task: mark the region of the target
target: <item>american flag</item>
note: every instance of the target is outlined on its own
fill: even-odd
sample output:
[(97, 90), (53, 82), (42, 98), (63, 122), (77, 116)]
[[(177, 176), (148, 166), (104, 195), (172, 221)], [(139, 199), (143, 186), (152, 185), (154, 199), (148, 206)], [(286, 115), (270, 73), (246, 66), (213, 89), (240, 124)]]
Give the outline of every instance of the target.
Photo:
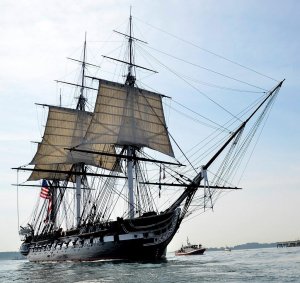
[(50, 190), (47, 181), (43, 179), (42, 184), (41, 192), (40, 193), (40, 197), (46, 199), (48, 199), (48, 205), (46, 219), (43, 221), (46, 223), (48, 223), (50, 218), (50, 213), (52, 209), (52, 200)]
[(45, 180), (42, 181), (42, 186), (40, 194), (40, 197), (46, 199), (50, 199), (50, 192), (47, 181)]

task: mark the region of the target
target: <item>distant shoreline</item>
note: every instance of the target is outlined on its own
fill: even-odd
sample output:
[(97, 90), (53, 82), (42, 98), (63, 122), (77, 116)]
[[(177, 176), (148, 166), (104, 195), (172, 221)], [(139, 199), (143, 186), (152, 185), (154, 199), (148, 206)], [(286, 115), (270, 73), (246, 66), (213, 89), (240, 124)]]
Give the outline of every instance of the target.
[(252, 243), (247, 243), (239, 245), (233, 246), (226, 246), (218, 248), (214, 247), (206, 247), (207, 251), (223, 251), (226, 249), (224, 248), (229, 248), (231, 250), (238, 250), (253, 249), (270, 248), (277, 248), (277, 244), (282, 242), (265, 243), (251, 242)]
[[(227, 248), (230, 248), (231, 250), (235, 250), (252, 249), (269, 248), (277, 247), (277, 243), (279, 242), (268, 243), (264, 243), (250, 242), (252, 243), (247, 243), (239, 245), (233, 246), (227, 246)], [(207, 250), (212, 251), (220, 251), (225, 249), (225, 247), (217, 248), (213, 248), (213, 247), (211, 248), (207, 248)]]

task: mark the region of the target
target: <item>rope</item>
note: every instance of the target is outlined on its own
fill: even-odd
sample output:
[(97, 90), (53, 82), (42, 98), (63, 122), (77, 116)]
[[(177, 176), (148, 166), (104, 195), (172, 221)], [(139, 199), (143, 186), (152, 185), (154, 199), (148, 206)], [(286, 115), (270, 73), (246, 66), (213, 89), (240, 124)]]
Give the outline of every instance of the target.
[(203, 51), (215, 56), (219, 58), (227, 61), (233, 64), (248, 70), (253, 72), (264, 77), (265, 77), (274, 81), (279, 82), (279, 81), (267, 75), (261, 73), (251, 68), (236, 62), (223, 56), (213, 52), (207, 49), (201, 47), (191, 42), (181, 38), (162, 29), (154, 26), (136, 17), (134, 17), (134, 18), (155, 29), (185, 43), (195, 47)]
[(224, 77), (230, 79), (247, 85), (264, 91), (268, 91), (265, 89), (260, 87), (249, 83), (233, 77), (227, 75), (211, 69), (194, 63), (188, 61), (175, 56), (159, 50), (152, 47), (148, 46), (148, 48), (168, 56), (172, 58), (180, 61), (191, 65), (195, 67), (200, 68), (207, 71)]
[(19, 223), (19, 217), (20, 219), (19, 214), (19, 170), (17, 170), (17, 222), (18, 228), (17, 227), (18, 231), (20, 226)]
[(238, 119), (236, 116), (221, 105), (209, 97), (207, 94), (200, 90), (199, 89), (184, 78), (178, 74), (178, 73), (171, 69), (161, 62), (156, 58), (152, 55), (146, 51), (144, 52), (147, 52), (148, 56), (152, 57), (153, 61), (154, 59), (155, 61), (177, 77), (183, 81), (188, 85), (191, 87), (206, 98), (207, 99), (216, 105), (224, 111), (233, 117), (237, 119)]

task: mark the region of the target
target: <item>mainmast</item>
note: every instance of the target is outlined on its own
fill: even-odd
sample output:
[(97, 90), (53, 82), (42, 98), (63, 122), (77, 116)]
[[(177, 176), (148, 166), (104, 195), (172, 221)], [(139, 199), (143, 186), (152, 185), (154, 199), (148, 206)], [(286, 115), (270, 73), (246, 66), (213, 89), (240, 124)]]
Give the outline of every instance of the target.
[[(100, 85), (96, 103), (97, 113), (94, 114), (95, 119), (92, 120), (85, 137), (87, 140), (92, 139), (93, 143), (122, 145), (126, 161), (126, 166), (128, 186), (128, 218), (134, 218), (135, 214), (135, 196), (134, 192), (137, 158), (137, 150), (145, 146), (169, 155), (173, 157), (173, 152), (166, 129), (161, 99), (161, 95), (150, 91), (139, 89), (136, 85), (135, 69), (139, 68), (157, 73), (156, 72), (144, 67), (135, 64), (133, 43), (136, 41), (145, 42), (133, 37), (132, 16), (130, 11), (129, 24), (129, 32), (126, 34), (116, 31), (115, 32), (124, 36), (128, 39), (128, 57), (125, 61), (103, 55), (104, 57), (127, 65), (127, 72), (124, 84), (99, 79)], [(107, 123), (109, 118), (116, 115), (121, 119), (112, 119), (115, 121)], [(115, 96), (118, 96), (118, 103), (115, 103)], [(107, 122), (106, 120), (102, 117), (107, 117)], [(111, 97), (113, 99), (106, 99)]]
[[(76, 109), (81, 111), (85, 111), (85, 107), (86, 99), (84, 96), (84, 86), (85, 78), (86, 58), (86, 32), (85, 34), (85, 38), (83, 51), (82, 70), (82, 74), (80, 92), (80, 96), (79, 96), (77, 105)], [(80, 175), (76, 175), (76, 224), (77, 228), (80, 224), (81, 212), (81, 194), (82, 176)], [(75, 171), (78, 172), (83, 172), (84, 168), (83, 164), (81, 163), (77, 163), (79, 164), (75, 164)]]
[[(129, 218), (134, 218), (134, 186), (133, 182), (134, 170), (134, 166), (132, 157), (135, 155), (135, 149), (131, 146), (129, 144), (127, 151), (128, 158), (127, 163), (127, 169), (128, 185), (128, 189), (129, 211)], [(130, 8), (129, 27), (129, 36), (128, 40), (129, 48), (129, 58), (128, 73), (127, 75), (125, 84), (129, 85), (130, 87), (134, 87), (135, 81), (135, 77), (133, 74), (133, 51), (132, 40), (133, 42), (132, 33), (132, 19), (131, 10)]]

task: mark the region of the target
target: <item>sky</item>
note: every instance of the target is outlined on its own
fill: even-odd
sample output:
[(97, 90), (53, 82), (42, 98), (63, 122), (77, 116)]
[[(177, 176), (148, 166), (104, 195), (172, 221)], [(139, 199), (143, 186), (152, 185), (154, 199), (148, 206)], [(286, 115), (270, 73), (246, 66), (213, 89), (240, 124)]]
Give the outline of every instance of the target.
[[(79, 57), (85, 32), (87, 32), (91, 59), (100, 57), (116, 43), (111, 34), (114, 29), (125, 31), (131, 5), (134, 21), (135, 35), (152, 44), (155, 49), (170, 53), (174, 56), (196, 64), (207, 66), (218, 71), (269, 89), (276, 85), (275, 81), (238, 67), (203, 50), (207, 50), (280, 81), (286, 79), (272, 110), (240, 186), (244, 189), (230, 193), (219, 199), (214, 209), (191, 219), (183, 224), (169, 246), (169, 250), (175, 250), (189, 237), (190, 241), (209, 247), (231, 246), (249, 242), (264, 243), (300, 239), (300, 229), (298, 222), (300, 215), (300, 96), (299, 92), (300, 38), (300, 1), (212, 0), (165, 1), (151, 0), (130, 1), (124, 0), (48, 1), (2, 0), (0, 4), (0, 92), (1, 96), (0, 127), (0, 228), (0, 251), (16, 251), (19, 247), (17, 201), (17, 188), (11, 185), (25, 180), (26, 174), (18, 174), (10, 168), (29, 163), (34, 153), (35, 145), (30, 141), (40, 141), (42, 134), (42, 123), (45, 118), (36, 103), (58, 104), (60, 90), (54, 80), (66, 79), (74, 74), (76, 68), (67, 61), (66, 57)], [(200, 104), (188, 91), (194, 91), (178, 84), (178, 80), (161, 71), (162, 79), (155, 76), (145, 77), (146, 85), (153, 85), (156, 78), (155, 89), (195, 109), (209, 117), (214, 114), (202, 96)], [(248, 102), (255, 98), (250, 94), (229, 94), (223, 97), (218, 90), (214, 92), (204, 84), (199, 89), (234, 112), (244, 98)], [(20, 224), (24, 222), (30, 213), (37, 191), (32, 188), (18, 188)], [(238, 87), (236, 83), (202, 70), (197, 76), (200, 80), (233, 87)], [(177, 122), (171, 129), (182, 143), (188, 147), (189, 140), (182, 138), (184, 131), (193, 131), (190, 124), (180, 132), (181, 122)], [(191, 66), (175, 63), (178, 72), (191, 76), (196, 75)], [(63, 104), (69, 106), (75, 98), (63, 89)], [(228, 103), (229, 99), (237, 104)], [(171, 121), (175, 117), (166, 117)], [(175, 43), (176, 38), (182, 39)]]

